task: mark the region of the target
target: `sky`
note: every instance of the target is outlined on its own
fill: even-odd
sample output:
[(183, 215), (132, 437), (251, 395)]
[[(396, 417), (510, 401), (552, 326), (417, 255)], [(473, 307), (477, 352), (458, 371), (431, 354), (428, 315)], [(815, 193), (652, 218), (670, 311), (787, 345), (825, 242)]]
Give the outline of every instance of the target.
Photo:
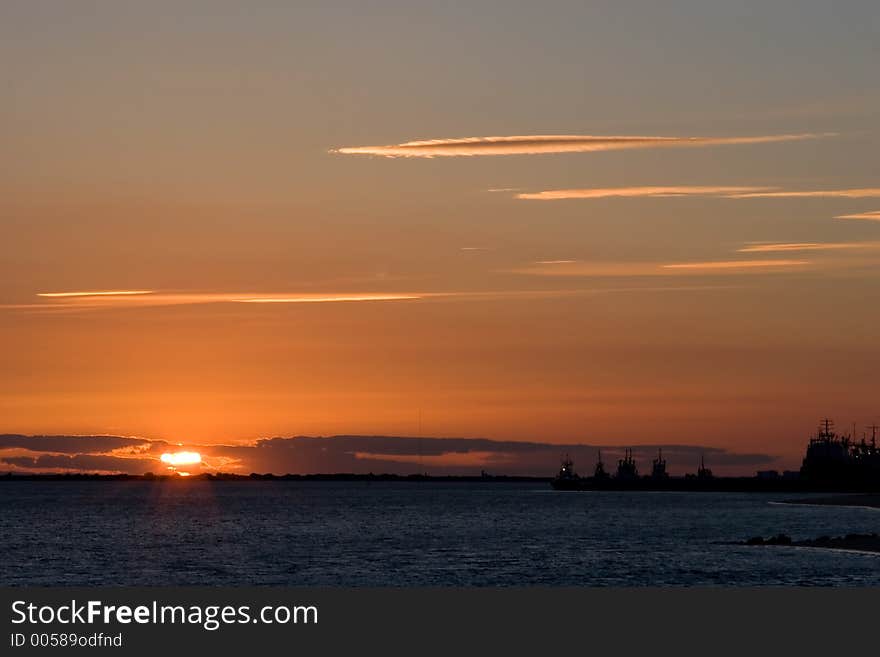
[[(825, 415), (858, 436), (878, 419), (880, 251), (880, 6), (865, 2), (527, 2), (56, 2), (7, 0), (0, 9), (0, 251), (0, 434), (130, 437), (149, 462), (155, 445), (201, 446), (219, 468), (268, 470), (273, 461), (253, 456), (266, 439), (317, 436), (433, 437), (547, 445), (599, 446), (681, 446), (679, 470), (694, 469), (695, 450), (716, 450), (723, 468), (798, 467), (806, 439)], [(452, 446), (431, 468), (543, 471), (547, 463), (492, 460), (497, 444), (473, 443), (465, 464)], [(278, 457), (279, 470), (302, 471), (311, 467), (390, 468), (381, 445), (354, 452), (343, 440), (341, 462)], [(34, 459), (81, 453), (28, 448), (18, 442), (0, 449), (0, 469), (46, 469)], [(81, 445), (83, 456), (120, 455), (117, 444)]]

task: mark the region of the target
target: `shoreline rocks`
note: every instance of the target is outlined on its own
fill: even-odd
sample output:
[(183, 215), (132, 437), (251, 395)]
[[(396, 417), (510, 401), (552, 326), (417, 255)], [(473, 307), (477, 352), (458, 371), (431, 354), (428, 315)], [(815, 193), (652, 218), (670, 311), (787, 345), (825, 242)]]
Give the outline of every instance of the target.
[(800, 540), (796, 541), (784, 533), (766, 538), (759, 536), (751, 537), (740, 545), (755, 546), (783, 546), (810, 547), (841, 550), (848, 550), (880, 553), (880, 534), (874, 533), (852, 533), (837, 537), (823, 536), (813, 539)]

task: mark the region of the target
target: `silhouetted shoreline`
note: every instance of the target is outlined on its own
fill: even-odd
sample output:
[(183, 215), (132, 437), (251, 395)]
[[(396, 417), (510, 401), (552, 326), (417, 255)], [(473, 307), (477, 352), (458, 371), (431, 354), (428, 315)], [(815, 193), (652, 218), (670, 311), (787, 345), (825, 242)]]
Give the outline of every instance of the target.
[(281, 475), (253, 473), (246, 475), (227, 473), (205, 473), (189, 476), (182, 476), (178, 474), (153, 474), (149, 473), (142, 475), (122, 474), (56, 473), (29, 474), (8, 473), (0, 476), (0, 481), (178, 481), (182, 482), (195, 481), (243, 481), (315, 481), (346, 482), (440, 482), (531, 483), (547, 483), (551, 481), (550, 477), (515, 476), (499, 475), (437, 475), (415, 474), (410, 475), (337, 473), (327, 474), (289, 474)]
[(880, 493), (862, 493), (864, 494), (844, 495), (836, 495), (818, 498), (810, 498), (794, 500), (787, 500), (783, 503), (789, 504), (831, 506), (863, 507), (880, 508)]
[(759, 536), (753, 537), (744, 542), (743, 545), (752, 546), (779, 546), (802, 547), (865, 552), (880, 553), (880, 535), (875, 533), (867, 534), (852, 533), (842, 536), (822, 536), (816, 539), (794, 540), (786, 534), (781, 534), (767, 538)]
[[(185, 482), (344, 482), (519, 483), (547, 484), (555, 482), (551, 477), (508, 475), (447, 475), (372, 473), (325, 473), (276, 475), (268, 473), (235, 474), (231, 473), (202, 473), (189, 476), (147, 473), (142, 475), (123, 474), (69, 473), (5, 473), (0, 476), (0, 482), (21, 481), (52, 481), (73, 482), (78, 481)], [(827, 493), (827, 497), (780, 501), (780, 503), (880, 507), (880, 493), (867, 493), (855, 486), (826, 482), (819, 483), (794, 480), (766, 480), (755, 477), (715, 477), (708, 479), (670, 477), (660, 481), (647, 478), (629, 481), (609, 480), (595, 483), (590, 479), (582, 480), (577, 490), (616, 492), (642, 491), (648, 492), (775, 493), (783, 494), (800, 493)]]
[[(841, 536), (822, 536), (814, 539), (796, 540), (785, 534), (780, 534), (766, 538), (759, 536), (752, 537), (742, 544), (752, 546), (781, 546), (804, 547), (876, 553), (880, 553), (880, 535), (875, 533), (867, 534), (852, 533)], [(866, 508), (875, 508), (880, 509), (880, 493), (864, 493), (862, 494), (847, 494), (791, 500), (785, 500), (782, 504), (816, 506), (828, 506)]]

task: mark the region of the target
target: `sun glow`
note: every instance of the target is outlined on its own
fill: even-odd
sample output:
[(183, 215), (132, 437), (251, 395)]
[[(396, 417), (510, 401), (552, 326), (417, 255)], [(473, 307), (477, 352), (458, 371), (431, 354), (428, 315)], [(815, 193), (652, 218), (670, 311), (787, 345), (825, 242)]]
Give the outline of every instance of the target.
[(193, 452), (181, 451), (183, 452), (163, 453), (160, 458), (162, 462), (167, 464), (172, 467), (176, 467), (186, 465), (192, 465), (201, 463), (201, 455), (197, 452)]

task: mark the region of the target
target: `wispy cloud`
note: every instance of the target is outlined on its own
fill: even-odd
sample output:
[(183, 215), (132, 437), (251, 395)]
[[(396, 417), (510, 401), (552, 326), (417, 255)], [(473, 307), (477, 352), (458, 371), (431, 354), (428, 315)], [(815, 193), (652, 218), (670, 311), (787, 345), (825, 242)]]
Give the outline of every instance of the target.
[(745, 260), (671, 263), (667, 264), (655, 262), (596, 262), (574, 261), (570, 263), (535, 263), (531, 265), (506, 271), (508, 273), (552, 277), (594, 277), (598, 278), (671, 276), (710, 272), (733, 274), (780, 270), (787, 268), (800, 267), (813, 264), (809, 261), (783, 259), (773, 260)]
[[(93, 298), (75, 297), (47, 298), (42, 303), (0, 305), (0, 309), (62, 314), (75, 312), (187, 305), (216, 304), (273, 305), (296, 304), (373, 302), (474, 302), (516, 300), (544, 300), (621, 292), (625, 293), (645, 291), (655, 292), (686, 289), (654, 286), (619, 288), (510, 289), (504, 290), (470, 290), (405, 293), (297, 294), (274, 294), (246, 295), (222, 293), (191, 293), (155, 294), (148, 297), (105, 297)], [(503, 273), (541, 274), (550, 269), (554, 275), (572, 275), (566, 268), (586, 266), (590, 268), (590, 274), (600, 276), (620, 276), (657, 273), (657, 264), (606, 263), (587, 265), (574, 260), (537, 262), (533, 267), (520, 270), (510, 270)], [(578, 270), (577, 275), (586, 275)]]
[(474, 137), (412, 141), (389, 145), (344, 147), (332, 150), (333, 153), (374, 155), (388, 157), (439, 157), (587, 152), (668, 147), (701, 147), (721, 145), (754, 144), (806, 140), (829, 136), (834, 133), (815, 134), (811, 133), (729, 137), (616, 136), (575, 135), (525, 135)]
[(769, 242), (760, 244), (753, 244), (737, 249), (737, 253), (783, 253), (789, 251), (837, 251), (847, 249), (874, 249), (880, 246), (880, 242), (789, 242), (775, 243)]
[(45, 302), (34, 304), (16, 304), (17, 308), (44, 309), (86, 309), (169, 306), (230, 303), (243, 304), (287, 304), (408, 301), (421, 299), (425, 295), (414, 293), (234, 293), (219, 292), (209, 293), (187, 292), (125, 291), (127, 292), (45, 292), (36, 294)]
[(880, 211), (871, 211), (867, 212), (842, 215), (835, 216), (835, 219), (858, 220), (880, 221)]
[(597, 199), (619, 197), (631, 198), (642, 197), (661, 197), (707, 196), (724, 197), (773, 189), (768, 187), (705, 186), (637, 186), (633, 187), (597, 188), (565, 189), (516, 194), (516, 198), (528, 200)]
[(392, 294), (363, 294), (361, 295), (349, 295), (327, 296), (322, 295), (308, 296), (257, 297), (240, 299), (234, 301), (241, 303), (322, 303), (347, 302), (390, 301), (415, 300), (424, 298), (420, 295)]
[(672, 270), (744, 270), (769, 268), (798, 267), (809, 265), (812, 262), (805, 260), (791, 260), (780, 259), (776, 260), (749, 260), (717, 261), (676, 263), (660, 265), (663, 269)]
[(134, 296), (154, 294), (153, 290), (110, 290), (108, 291), (84, 291), (62, 292), (50, 292), (38, 293), (37, 296), (47, 298), (67, 298), (90, 297), (103, 297)]
[(880, 197), (880, 188), (852, 188), (850, 189), (812, 190), (792, 190), (758, 191), (728, 195), (729, 198), (809, 198), (813, 197), (842, 198), (873, 198)]
[[(819, 190), (787, 190), (776, 187), (738, 186), (632, 186), (611, 188), (577, 188), (515, 193), (515, 198), (525, 200), (551, 200), (580, 199), (587, 200), (607, 198), (638, 198), (645, 197), (662, 198), (685, 197), (707, 197), (731, 199), (768, 198), (871, 198), (880, 197), (880, 188), (862, 188)], [(836, 218), (877, 219), (880, 212), (871, 212), (863, 214), (843, 215)]]
[(740, 253), (767, 253), (801, 251), (815, 251), (838, 250), (865, 248), (876, 248), (880, 243), (874, 242), (819, 243), (809, 242), (811, 243), (770, 243), (754, 244), (743, 247), (736, 251)]

